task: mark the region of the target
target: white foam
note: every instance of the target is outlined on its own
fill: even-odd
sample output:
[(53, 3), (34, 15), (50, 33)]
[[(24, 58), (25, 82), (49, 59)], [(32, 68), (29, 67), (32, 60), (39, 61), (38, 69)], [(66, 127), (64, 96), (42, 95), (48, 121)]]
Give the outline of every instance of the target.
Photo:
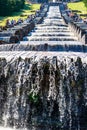
[(10, 128), (0, 127), (0, 130), (12, 130), (14, 129)]
[(22, 129), (18, 129), (6, 127), (1, 127), (0, 125), (0, 130), (28, 130), (26, 128)]

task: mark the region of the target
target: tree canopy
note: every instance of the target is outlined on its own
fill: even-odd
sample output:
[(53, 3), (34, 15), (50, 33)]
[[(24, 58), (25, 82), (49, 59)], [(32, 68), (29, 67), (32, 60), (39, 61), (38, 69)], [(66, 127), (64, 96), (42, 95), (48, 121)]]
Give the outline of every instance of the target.
[(4, 16), (11, 15), (13, 12), (18, 11), (22, 8), (23, 8), (25, 1), (26, 0), (0, 0), (0, 16)]
[(83, 0), (84, 3), (87, 8), (87, 0)]

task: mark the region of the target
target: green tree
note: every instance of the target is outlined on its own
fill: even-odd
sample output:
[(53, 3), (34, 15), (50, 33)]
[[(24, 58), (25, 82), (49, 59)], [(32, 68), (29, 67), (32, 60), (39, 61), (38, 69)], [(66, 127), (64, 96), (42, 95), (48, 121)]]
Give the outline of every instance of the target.
[(24, 7), (25, 0), (0, 0), (0, 16), (4, 16), (11, 15), (14, 11), (18, 11), (22, 8)]
[(87, 8), (87, 0), (83, 0), (84, 3)]

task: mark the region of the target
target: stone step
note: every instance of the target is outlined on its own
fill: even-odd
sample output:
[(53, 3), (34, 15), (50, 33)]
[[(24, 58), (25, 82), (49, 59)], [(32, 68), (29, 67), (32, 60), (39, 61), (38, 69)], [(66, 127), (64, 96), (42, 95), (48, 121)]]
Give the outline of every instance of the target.
[(35, 27), (42, 27), (40, 28), (45, 27), (49, 27), (51, 26), (56, 27), (60, 27), (58, 26), (63, 27), (68, 27), (68, 25), (62, 24), (60, 22), (58, 23), (59, 22), (53, 23), (49, 22), (51, 23), (44, 24), (40, 24), (37, 26)]
[(47, 17), (46, 19), (45, 17), (43, 21), (45, 22), (48, 21), (48, 22), (53, 21), (57, 21), (55, 22), (59, 21), (58, 22), (60, 21), (63, 22), (63, 19), (58, 17), (58, 18), (51, 17)]
[(75, 35), (71, 32), (72, 33), (68, 32), (31, 32), (33, 33), (29, 33), (28, 36), (32, 36), (30, 35), (35, 36), (53, 36), (51, 37), (56, 36), (73, 36)]
[(48, 52), (53, 51), (54, 53), (54, 51), (58, 52), (62, 51), (63, 52), (70, 52), (68, 51), (75, 52), (87, 52), (87, 45), (82, 44), (81, 42), (73, 41), (60, 41), (62, 42), (58, 41), (37, 41), (33, 42), (35, 41), (31, 41), (25, 42), (26, 41), (21, 41), (20, 44), (11, 44), (1, 45), (0, 47), (0, 51), (50, 51)]
[[(22, 44), (23, 45), (37, 45), (42, 44), (40, 45), (45, 44), (46, 44), (46, 43), (50, 45), (61, 45), (59, 44), (64, 45), (82, 45), (87, 46), (87, 45), (82, 44), (82, 42), (76, 41), (60, 41), (62, 42), (58, 41), (54, 41), (56, 42), (50, 41), (46, 41), (48, 42), (42, 41), (35, 41), (37, 42), (31, 41), (20, 41), (20, 44), (17, 44), (18, 45)], [(15, 44), (15, 45), (16, 45), (16, 44)]]
[(41, 41), (39, 40), (44, 40), (48, 41), (46, 40), (50, 41), (50, 40), (54, 41), (58, 40), (59, 41), (67, 41), (65, 40), (69, 41), (67, 40), (71, 41), (74, 40), (72, 41), (78, 40), (77, 37), (71, 36), (29, 36), (31, 37), (27, 36), (23, 39), (31, 41), (33, 40), (33, 41), (37, 40)]
[(14, 60), (20, 57), (24, 59), (27, 58), (32, 58), (36, 61), (38, 61), (38, 59), (40, 59), (44, 57), (45, 58), (56, 58), (60, 59), (58, 58), (62, 59), (60, 58), (64, 59), (68, 58), (66, 59), (73, 59), (71, 58), (76, 59), (78, 58), (76, 57), (78, 57), (82, 58), (82, 62), (87, 63), (87, 53), (82, 53), (68, 52), (62, 52), (64, 53), (60, 52), (48, 52), (44, 51), (46, 52), (41, 52), (33, 51), (33, 53), (30, 52), (32, 51), (25, 51), (27, 52), (23, 51), (10, 51), (6, 52), (0, 52), (0, 58), (6, 58), (8, 62), (10, 62), (8, 61), (14, 62)]
[(65, 30), (61, 29), (57, 30), (53, 29), (51, 30), (32, 30), (31, 33), (34, 32), (39, 33), (43, 33), (41, 32), (46, 33), (48, 32), (49, 33), (62, 33), (60, 32), (68, 33), (66, 32), (71, 33), (69, 30)]
[(42, 30), (55, 29), (56, 30), (60, 29), (64, 29), (67, 30), (68, 28), (69, 27), (61, 26), (47, 26), (39, 27), (41, 26), (36, 26), (35, 29)]

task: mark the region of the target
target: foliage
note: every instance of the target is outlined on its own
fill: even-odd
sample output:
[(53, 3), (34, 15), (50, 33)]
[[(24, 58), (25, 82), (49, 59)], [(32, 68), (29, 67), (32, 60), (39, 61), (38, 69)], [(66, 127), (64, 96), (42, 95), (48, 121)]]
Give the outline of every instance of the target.
[(12, 13), (12, 15), (3, 17), (0, 17), (0, 26), (5, 26), (6, 22), (7, 19), (12, 20), (13, 19), (17, 21), (19, 18), (23, 19), (23, 20), (27, 18), (27, 16), (31, 14), (35, 14), (35, 10), (41, 9), (40, 8), (40, 4), (30, 4), (26, 2), (25, 3), (24, 8), (17, 12)]
[(84, 3), (87, 8), (87, 0), (83, 0)]
[(22, 8), (24, 7), (25, 0), (0, 0), (0, 16), (4, 16), (11, 15), (14, 11), (18, 11)]
[(36, 95), (35, 93), (31, 92), (29, 95), (29, 99), (32, 103), (37, 104), (38, 104), (39, 100), (39, 95), (38, 94)]

